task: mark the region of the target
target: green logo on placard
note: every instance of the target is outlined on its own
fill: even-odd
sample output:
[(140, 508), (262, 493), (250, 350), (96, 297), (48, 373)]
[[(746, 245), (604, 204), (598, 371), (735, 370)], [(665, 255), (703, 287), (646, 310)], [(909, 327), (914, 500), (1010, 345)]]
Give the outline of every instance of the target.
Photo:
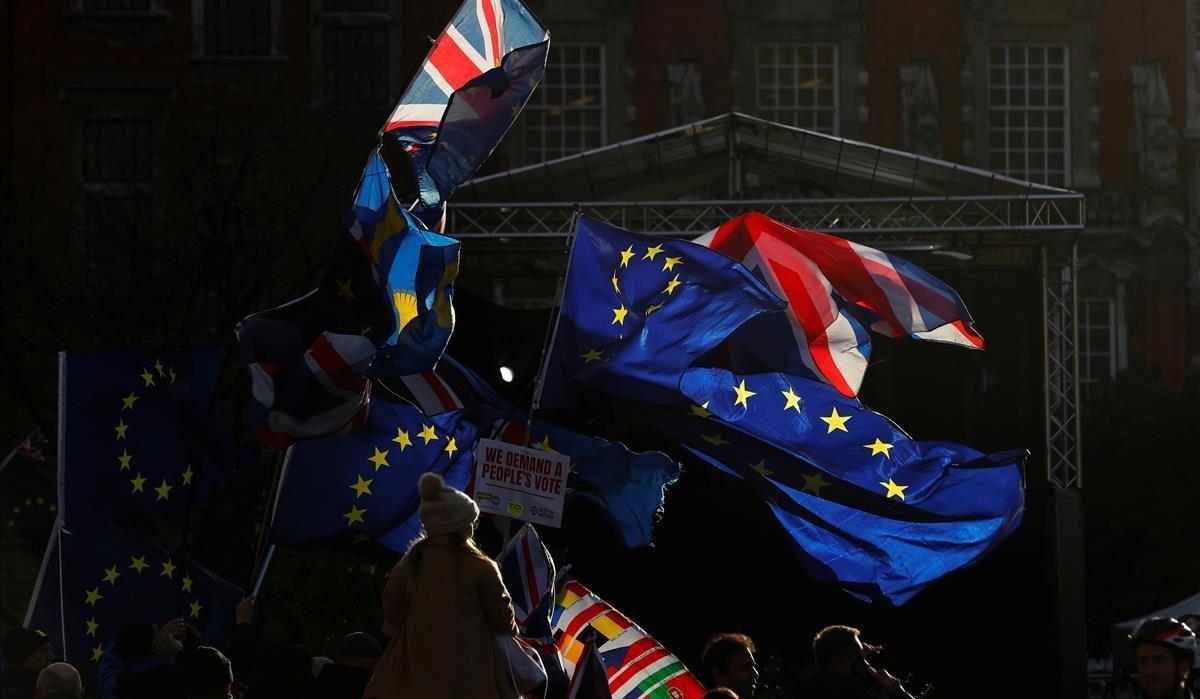
[(510, 516), (519, 517), (523, 514), (523, 505), (518, 502), (509, 501), (507, 504), (507, 511)]

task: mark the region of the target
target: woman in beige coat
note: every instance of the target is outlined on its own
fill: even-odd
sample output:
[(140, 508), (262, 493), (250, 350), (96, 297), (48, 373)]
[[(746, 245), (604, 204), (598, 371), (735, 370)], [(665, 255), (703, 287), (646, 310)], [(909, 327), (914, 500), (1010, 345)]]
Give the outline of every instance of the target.
[(425, 533), (391, 571), (383, 596), (384, 633), (391, 637), (364, 694), (365, 699), (447, 698), (514, 699), (518, 695), (509, 678), (506, 660), (496, 644), (497, 635), (516, 635), (514, 611), (496, 565), (476, 548), (471, 535), (480, 510), (466, 494), (445, 485), (439, 475), (427, 472), (419, 481), (421, 500), (419, 514)]

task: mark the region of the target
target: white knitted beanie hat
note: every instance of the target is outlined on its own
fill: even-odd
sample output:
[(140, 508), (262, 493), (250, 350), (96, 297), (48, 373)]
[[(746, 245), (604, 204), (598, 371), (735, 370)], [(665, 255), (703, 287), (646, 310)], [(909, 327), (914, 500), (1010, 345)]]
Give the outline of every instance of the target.
[(471, 526), (478, 519), (479, 509), (475, 502), (463, 492), (446, 485), (439, 474), (430, 472), (421, 476), (418, 483), (418, 489), (421, 496), (421, 503), (419, 507), (419, 516), (427, 535), (433, 536), (455, 532)]

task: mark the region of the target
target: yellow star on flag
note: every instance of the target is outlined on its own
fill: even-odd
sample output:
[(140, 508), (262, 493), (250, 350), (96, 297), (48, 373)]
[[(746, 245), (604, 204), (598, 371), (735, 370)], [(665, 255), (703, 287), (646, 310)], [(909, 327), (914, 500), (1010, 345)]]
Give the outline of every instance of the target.
[(144, 380), (146, 388), (147, 387), (155, 385), (154, 375), (150, 373), (147, 369), (143, 368), (143, 373), (139, 376)]
[(674, 278), (668, 282), (664, 292), (669, 295), (673, 295), (673, 290), (683, 282), (679, 282), (679, 276), (677, 273)]
[(343, 297), (349, 302), (354, 298), (354, 294), (351, 288), (352, 279), (348, 279), (344, 280), (338, 279), (336, 283), (338, 287), (338, 291), (336, 295)]
[(635, 255), (632, 244), (627, 249), (621, 252), (622, 259), (620, 265), (622, 267), (628, 267), (628, 263)]
[(558, 454), (560, 453), (551, 446), (548, 434), (546, 434), (540, 442), (533, 446), (538, 449), (551, 454)]
[(801, 397), (795, 393), (790, 385), (787, 390), (780, 393), (785, 397), (786, 403), (783, 409), (785, 411), (794, 408), (799, 414), (801, 411)]
[(98, 624), (93, 616), (92, 618), (86, 621), (87, 628), (86, 635), (94, 637), (98, 628)]
[(669, 256), (665, 258), (664, 265), (662, 271), (673, 271), (674, 266), (678, 264), (682, 264), (682, 257), (669, 257)]
[(729, 443), (719, 432), (712, 435), (702, 435), (702, 439), (715, 446), (721, 446)]
[(660, 245), (655, 245), (647, 248), (645, 255), (640, 259), (647, 260), (645, 259), (653, 260), (656, 255), (663, 252), (663, 247)]
[(160, 577), (165, 576), (171, 579), (176, 568), (171, 559), (169, 559), (162, 564), (162, 569), (160, 573)]
[(189, 605), (190, 612), (189, 617), (198, 619), (200, 611), (204, 608), (202, 606), (198, 600), (193, 600)]
[(615, 293), (621, 293), (620, 290), (618, 277), (615, 271), (611, 279), (612, 284), (614, 288)]
[(852, 416), (845, 416), (839, 415), (835, 406), (830, 416), (824, 416), (820, 418), (828, 424), (827, 434), (831, 433), (835, 430), (840, 430), (849, 433), (845, 425), (850, 420)]
[(885, 482), (879, 482), (880, 485), (885, 487), (887, 490), (886, 498), (890, 498), (894, 496), (898, 497), (902, 501), (906, 500), (903, 491), (907, 489), (910, 486), (899, 485), (889, 478), (889, 480)]
[(409, 433), (397, 427), (397, 434), (391, 441), (399, 445), (400, 452), (402, 453), (407, 447), (412, 446), (412, 442)]
[(707, 418), (713, 415), (707, 408), (711, 401), (707, 401), (700, 405), (692, 405), (690, 409), (691, 415), (697, 416), (703, 418)]
[(760, 459), (759, 462), (746, 464), (761, 475), (765, 477), (772, 475), (774, 472), (766, 468), (765, 459)]
[(164, 366), (161, 361), (161, 359), (156, 359), (156, 363), (155, 361), (154, 367), (157, 372), (158, 376), (165, 377)]
[(450, 437), (444, 450), (450, 457), (453, 457), (453, 453), (458, 450), (454, 437)]
[(96, 602), (103, 598), (103, 595), (99, 591), (98, 585), (96, 588), (86, 591), (86, 598), (85, 603), (90, 605), (95, 606)]
[(140, 574), (145, 569), (149, 567), (145, 559), (145, 555), (140, 557), (131, 557), (131, 563), (129, 567), (133, 569)]
[(864, 448), (871, 449), (871, 457), (882, 453), (885, 457), (890, 459), (890, 450), (893, 446), (892, 444), (884, 443), (878, 438), (876, 438), (873, 444), (862, 445)]
[(374, 454), (367, 459), (375, 465), (375, 471), (378, 471), (380, 468), (391, 465), (387, 462), (388, 451), (382, 451), (376, 447), (374, 449)]
[(367, 510), (364, 508), (361, 509), (355, 506), (352, 506), (351, 511), (342, 515), (344, 517), (348, 519), (347, 527), (356, 522), (361, 523), (365, 522), (363, 516)]
[(103, 579), (106, 582), (110, 584), (115, 584), (118, 577), (119, 579), (120, 574), (117, 570), (116, 564), (109, 569), (105, 569), (105, 575)]
[(438, 439), (434, 425), (424, 425), (419, 436), (424, 440), (425, 445), (428, 445), (429, 443)]
[(579, 355), (579, 357), (585, 360), (585, 364), (602, 359), (602, 352), (598, 350), (592, 349), (583, 355)]
[(804, 482), (802, 491), (811, 493), (820, 497), (820, 490), (830, 484), (824, 480), (821, 474), (818, 473), (812, 476), (806, 474), (802, 475)]
[(647, 308), (644, 314), (647, 316), (660, 309), (664, 307), (665, 303), (657, 303), (659, 304), (654, 304), (648, 307)]
[(618, 309), (612, 309), (614, 315), (614, 319), (610, 324), (623, 324), (628, 311), (622, 304)]
[(39, 496), (35, 501), (37, 505), (44, 505), (46, 501), (44, 497)]
[(348, 486), (356, 492), (356, 499), (365, 494), (372, 494), (370, 487), (371, 483), (373, 483), (373, 479), (364, 479), (360, 474), (356, 476), (357, 482)]
[(169, 494), (174, 486), (168, 485), (165, 479), (164, 479), (161, 485), (154, 489), (157, 495), (156, 498), (156, 502), (169, 499)]
[(128, 451), (123, 449), (123, 453), (117, 457), (119, 462), (119, 469), (122, 471), (129, 470), (132, 456)]
[(175, 382), (176, 378), (176, 374), (174, 369), (173, 367), (169, 369), (169, 379), (170, 379), (169, 383), (173, 384)]
[(744, 378), (738, 386), (732, 387), (736, 394), (735, 405), (740, 405), (748, 410), (748, 399), (757, 393), (746, 389)]
[(186, 592), (191, 592), (192, 590), (193, 581), (187, 573), (185, 573), (182, 578), (182, 590)]
[(119, 420), (118, 425), (114, 428), (117, 434), (116, 440), (122, 440), (126, 439), (126, 433), (129, 426), (123, 422), (123, 418)]
[(102, 644), (91, 649), (91, 659), (93, 662), (97, 662), (103, 657), (104, 653)]
[(183, 485), (191, 485), (192, 478), (194, 475), (194, 471), (189, 463), (186, 470), (181, 473)]
[(128, 396), (122, 398), (122, 404), (123, 402), (122, 410), (128, 409), (132, 410), (136, 401), (140, 398), (133, 390)]
[(144, 492), (143, 487), (147, 479), (143, 477), (140, 472), (130, 481), (133, 487), (131, 493)]

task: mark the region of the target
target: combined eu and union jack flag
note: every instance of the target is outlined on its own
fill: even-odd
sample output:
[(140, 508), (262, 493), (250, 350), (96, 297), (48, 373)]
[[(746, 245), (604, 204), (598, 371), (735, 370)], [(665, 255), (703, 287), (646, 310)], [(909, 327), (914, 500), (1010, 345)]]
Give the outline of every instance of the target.
[(229, 437), (216, 429), (219, 359), (214, 347), (197, 347), (181, 351), (151, 352), (139, 350), (60, 354), (60, 389), (59, 510), (67, 525), (177, 510), (200, 503), (229, 482), (235, 463), (242, 458)]
[[(870, 330), (895, 338), (904, 337), (948, 343), (981, 350), (985, 340), (975, 331), (971, 316), (956, 291), (911, 261), (835, 236), (792, 227), (756, 212), (739, 216), (693, 241), (726, 254), (760, 275), (772, 291), (789, 303), (782, 318), (768, 316), (747, 324), (740, 332), (744, 337), (737, 347), (769, 368), (808, 375), (831, 385), (846, 397), (856, 395), (865, 374), (871, 348)], [(794, 343), (762, 342), (760, 338), (782, 333), (794, 337)]]
[(453, 191), (480, 167), (515, 120), (544, 73), (550, 33), (519, 0), (466, 0), (440, 35), (385, 124), (381, 135), (398, 140), (411, 163), (419, 201), (413, 212), (432, 229)]
[(595, 645), (605, 669), (611, 694), (615, 699), (633, 699), (668, 696), (689, 699), (702, 697), (706, 690), (679, 659), (629, 619), (577, 581), (568, 580), (558, 595), (552, 615), (552, 623), (557, 644), (567, 673), (573, 676), (583, 661), (589, 642)]
[[(912, 441), (899, 427), (826, 384), (801, 375), (765, 370), (737, 373), (722, 365), (737, 331), (744, 323), (778, 313), (785, 304), (740, 264), (699, 245), (637, 235), (581, 217), (571, 259), (557, 333), (544, 374), (551, 407), (567, 406), (589, 394), (628, 407), (703, 459), (758, 488), (799, 549), (813, 577), (835, 580), (854, 593), (901, 603), (934, 580), (980, 557), (1016, 529), (1024, 499), (1020, 469), (1025, 453), (1012, 451), (988, 456), (959, 444)], [(760, 343), (793, 343), (791, 335), (757, 338)]]
[(475, 428), (457, 411), (428, 417), (412, 406), (376, 400), (372, 404), (369, 422), (363, 429), (348, 435), (311, 440), (293, 446), (287, 455), (271, 522), (271, 542), (278, 544), (294, 544), (343, 533), (369, 536), (399, 553), (406, 551), (421, 529), (417, 515), (420, 499), (416, 484), (421, 475), (429, 471), (440, 473), (448, 485), (464, 490), (471, 473)]
[(26, 627), (39, 629), (47, 634), (58, 657), (74, 665), (89, 682), (114, 652), (113, 646), (123, 625), (133, 623), (159, 624), (178, 617), (197, 627), (206, 645), (225, 647), (235, 628), (234, 610), (244, 593), (194, 561), (188, 561), (110, 522), (58, 528), (48, 547), (25, 621)]

